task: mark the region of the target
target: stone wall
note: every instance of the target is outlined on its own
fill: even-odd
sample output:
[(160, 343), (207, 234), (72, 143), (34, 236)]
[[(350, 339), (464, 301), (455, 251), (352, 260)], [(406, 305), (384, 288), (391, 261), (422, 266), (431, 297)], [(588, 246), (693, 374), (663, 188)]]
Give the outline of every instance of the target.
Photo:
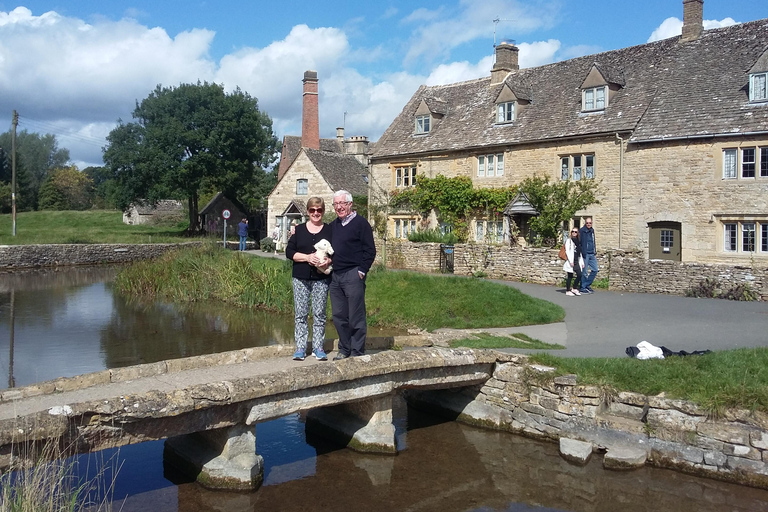
[(172, 249), (200, 245), (200, 241), (180, 244), (56, 244), (34, 245), (0, 246), (0, 269), (10, 270), (14, 269), (74, 265), (90, 265), (108, 263), (124, 263), (139, 260), (154, 258)]
[(575, 375), (547, 378), (547, 374), (555, 369), (529, 364), (526, 356), (513, 356), (508, 360), (496, 363), (492, 378), (479, 388), (466, 389), (459, 393), (448, 391), (434, 391), (414, 394), (408, 398), (417, 405), (436, 407), (458, 413), (457, 419), (471, 424), (504, 430), (538, 439), (558, 441), (562, 438), (573, 439), (591, 444), (593, 452), (611, 454), (629, 449), (643, 453), (635, 468), (647, 464), (711, 478), (768, 489), (768, 414), (741, 410), (728, 410), (715, 420), (711, 413), (689, 402), (626, 392), (618, 392), (595, 386), (579, 385)]
[[(615, 250), (598, 254), (599, 278), (609, 277), (610, 290), (685, 295), (687, 290), (708, 278), (719, 281), (724, 289), (740, 284), (746, 284), (764, 300), (768, 300), (768, 265), (743, 266), (720, 264), (686, 263), (658, 260), (647, 260), (640, 251), (623, 251)], [(455, 244), (454, 249), (454, 275), (481, 275), (489, 278), (529, 282), (557, 286), (564, 278), (563, 264), (556, 249), (526, 248), (479, 244)], [(415, 243), (397, 240), (384, 243), (377, 240), (377, 257), (381, 263), (386, 258), (386, 267), (426, 272), (440, 272), (440, 243)]]

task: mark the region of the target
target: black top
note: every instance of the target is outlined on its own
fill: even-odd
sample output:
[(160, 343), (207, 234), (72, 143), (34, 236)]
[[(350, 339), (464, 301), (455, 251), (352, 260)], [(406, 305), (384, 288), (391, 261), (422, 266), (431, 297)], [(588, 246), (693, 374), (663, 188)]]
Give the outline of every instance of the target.
[[(295, 234), (289, 238), (285, 251), (286, 256), (290, 261), (297, 252), (306, 254), (310, 254), (316, 252), (314, 245), (324, 238), (330, 242), (332, 237), (332, 233), (330, 225), (324, 224), (320, 232), (316, 234), (309, 233), (305, 223), (296, 225)], [(307, 280), (319, 280), (330, 279), (330, 274), (326, 275), (317, 271), (316, 267), (312, 266), (307, 262), (294, 262), (292, 276), (295, 278)]]

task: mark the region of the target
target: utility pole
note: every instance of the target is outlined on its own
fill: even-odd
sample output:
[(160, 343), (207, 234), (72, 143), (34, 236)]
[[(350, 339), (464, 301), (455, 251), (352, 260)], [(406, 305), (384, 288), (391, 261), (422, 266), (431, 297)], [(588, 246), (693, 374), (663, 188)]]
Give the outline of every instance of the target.
[(12, 187), (11, 191), (12, 195), (12, 235), (16, 237), (16, 131), (18, 123), (18, 114), (16, 110), (13, 110), (12, 131)]

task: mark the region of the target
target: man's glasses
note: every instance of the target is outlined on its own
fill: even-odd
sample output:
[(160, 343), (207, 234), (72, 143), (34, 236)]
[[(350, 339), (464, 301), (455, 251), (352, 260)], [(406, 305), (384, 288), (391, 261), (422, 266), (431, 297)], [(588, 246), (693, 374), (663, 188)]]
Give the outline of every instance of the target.
[(343, 202), (336, 202), (332, 203), (334, 208), (338, 208), (338, 207), (346, 205), (351, 204), (351, 202), (347, 201)]
[(323, 213), (323, 209), (319, 208), (308, 208), (307, 210), (310, 214), (315, 213)]

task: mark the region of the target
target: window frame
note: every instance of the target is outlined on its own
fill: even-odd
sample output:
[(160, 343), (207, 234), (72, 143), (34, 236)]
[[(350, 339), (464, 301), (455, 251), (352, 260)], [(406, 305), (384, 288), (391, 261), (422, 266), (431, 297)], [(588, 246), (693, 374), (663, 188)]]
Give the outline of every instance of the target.
[(755, 144), (735, 147), (727, 147), (722, 149), (722, 180), (752, 180), (768, 178), (768, 146), (760, 145)]
[[(604, 111), (608, 105), (608, 96), (607, 85), (601, 85), (599, 86), (590, 87), (582, 89), (582, 112), (595, 112)], [(599, 90), (601, 92), (602, 96), (597, 95)], [(599, 102), (603, 102), (601, 106), (597, 106)]]
[(757, 218), (729, 219), (722, 221), (723, 231), (723, 242), (722, 247), (724, 252), (731, 254), (758, 254), (762, 256), (768, 256), (768, 218), (759, 215)]
[[(587, 179), (591, 180), (595, 179), (596, 157), (595, 153), (574, 153), (576, 154), (558, 155), (560, 170), (560, 181), (566, 181), (570, 180), (579, 181), (583, 179)], [(578, 169), (578, 177), (575, 171)]]
[(409, 234), (416, 231), (418, 218), (402, 217), (404, 218), (397, 218), (393, 219), (394, 233), (394, 238), (400, 240), (408, 240)]
[(308, 179), (306, 178), (298, 178), (296, 181), (296, 195), (308, 195)]
[[(755, 147), (745, 147), (741, 149), (741, 178), (749, 178), (754, 179), (756, 175), (757, 152)], [(751, 158), (746, 156), (751, 152)]]
[(480, 155), (476, 155), (476, 176), (479, 178), (488, 178), (504, 176), (504, 152), (498, 153), (491, 153)]
[(431, 130), (431, 114), (425, 114), (421, 115), (415, 115), (415, 124), (414, 133), (418, 135), (428, 134)]
[(478, 243), (503, 244), (507, 241), (507, 234), (505, 228), (505, 222), (503, 219), (499, 220), (483, 219), (475, 219), (475, 242)]
[(768, 101), (768, 71), (764, 72), (750, 74), (749, 79), (749, 98), (750, 102), (764, 102)]
[(516, 102), (512, 101), (502, 102), (496, 104), (496, 124), (506, 124), (514, 122), (516, 117)]
[(404, 165), (393, 166), (393, 173), (394, 189), (406, 189), (415, 187), (417, 182), (417, 164), (404, 164)]

